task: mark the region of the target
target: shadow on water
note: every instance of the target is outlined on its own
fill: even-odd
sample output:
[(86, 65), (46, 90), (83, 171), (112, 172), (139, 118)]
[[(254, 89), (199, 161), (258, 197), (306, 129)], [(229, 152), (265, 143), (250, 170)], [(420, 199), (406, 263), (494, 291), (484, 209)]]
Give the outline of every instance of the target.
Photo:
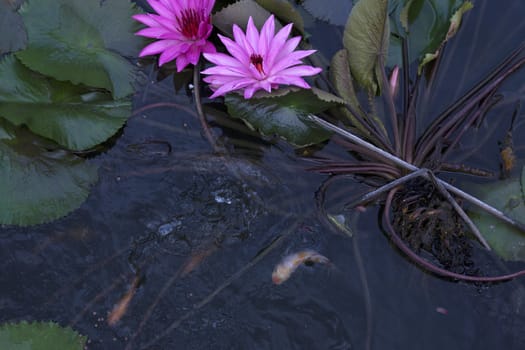
[[(495, 349), (522, 349), (525, 345), (525, 290), (522, 279), (489, 286), (450, 282), (424, 273), (393, 249), (379, 228), (377, 208), (370, 207), (361, 213), (352, 238), (334, 233), (317, 218), (314, 194), (326, 176), (304, 172), (307, 164), (281, 142), (268, 143), (255, 137), (240, 137), (227, 128), (214, 128), (226, 142), (233, 141), (228, 160), (213, 154), (201, 134), (190, 98), (180, 92), (175, 99), (169, 78), (159, 83), (149, 83), (135, 99), (137, 114), (131, 119), (113, 148), (93, 160), (100, 163), (100, 180), (81, 209), (54, 223), (26, 228), (3, 227), (0, 232), (1, 273), (0, 321), (51, 320), (72, 326), (90, 338), (89, 349), (367, 349)], [(420, 113), (436, 113), (467, 89), (525, 37), (525, 3), (508, 1), (508, 7), (494, 2), (477, 2), (477, 10), (467, 15), (462, 29), (446, 50), (435, 86), (437, 90)], [(271, 272), (283, 255), (305, 248), (314, 249), (331, 259), (331, 265), (303, 266), (283, 285), (272, 285)], [(516, 91), (517, 81), (524, 78), (522, 71), (501, 88), (506, 102), (487, 115), (487, 126), (469, 136), (475, 141), (483, 131), (493, 128), (492, 117), (510, 121), (515, 102), (523, 97), (523, 91)], [(329, 212), (340, 213), (349, 199), (364, 188), (349, 179), (338, 183), (327, 194)], [(504, 135), (496, 129), (484, 145), (490, 157), (472, 154), (479, 166), (498, 171), (497, 141)], [(479, 268), (488, 274), (501, 268), (495, 260), (482, 255)], [(108, 314), (122, 301), (125, 311), (108, 326)], [(222, 115), (209, 109), (214, 126)], [(322, 37), (311, 28), (313, 44)], [(156, 103), (156, 108), (142, 108)]]

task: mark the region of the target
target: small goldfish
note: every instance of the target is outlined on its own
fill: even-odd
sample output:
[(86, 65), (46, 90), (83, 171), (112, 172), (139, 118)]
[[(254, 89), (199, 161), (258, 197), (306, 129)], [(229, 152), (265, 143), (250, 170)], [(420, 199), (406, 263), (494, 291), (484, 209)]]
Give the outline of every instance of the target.
[(291, 254), (285, 257), (275, 268), (272, 274), (272, 280), (274, 284), (280, 284), (286, 281), (291, 275), (301, 264), (310, 262), (311, 263), (321, 263), (325, 264), (329, 263), (329, 259), (322, 255), (312, 250), (304, 250), (299, 252)]

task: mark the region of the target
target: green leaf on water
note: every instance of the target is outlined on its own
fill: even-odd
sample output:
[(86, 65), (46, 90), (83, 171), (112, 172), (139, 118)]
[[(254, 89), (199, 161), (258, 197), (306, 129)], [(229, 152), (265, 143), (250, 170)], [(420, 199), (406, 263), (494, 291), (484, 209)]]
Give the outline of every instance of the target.
[(5, 224), (22, 226), (45, 223), (63, 216), (80, 206), (88, 196), (90, 187), (97, 181), (97, 167), (81, 158), (61, 149), (51, 141), (37, 136), (24, 128), (18, 128), (0, 117), (0, 223)]
[(80, 86), (47, 78), (28, 69), (11, 54), (0, 61), (0, 117), (6, 118), (16, 125), (25, 125), (35, 133), (50, 139), (69, 149), (76, 150), (82, 150), (90, 148), (105, 141), (114, 134), (122, 127), (131, 111), (131, 101), (114, 101), (108, 93), (94, 92)]
[[(233, 35), (232, 27), (235, 23), (244, 30), (247, 25), (249, 15), (253, 18), (255, 26), (260, 30), (265, 22), (271, 14), (271, 13), (260, 5), (254, 0), (241, 0), (226, 7), (214, 14), (212, 18), (213, 24), (215, 26), (224, 33), (229, 36)], [(282, 25), (276, 20), (275, 27), (276, 31), (281, 29)]]
[(130, 17), (138, 12), (133, 4), (126, 0), (97, 1), (77, 0), (32, 0), (25, 3), (19, 11), (23, 18), (28, 34), (28, 44), (26, 49), (17, 53), (17, 57), (31, 69), (59, 80), (110, 90), (116, 100), (134, 93), (133, 85), (139, 70), (123, 56), (135, 57), (145, 42), (133, 33), (141, 27)]
[(349, 63), (352, 75), (360, 85), (375, 93), (378, 91), (378, 83), (380, 78), (377, 73), (378, 69), (382, 69), (379, 65), (379, 57), (386, 61), (390, 33), (388, 13), (388, 0), (361, 0), (353, 7), (345, 27), (343, 39), (343, 44), (348, 52), (349, 58)]
[[(481, 233), (496, 253), (506, 260), (517, 261), (515, 260), (525, 261), (525, 233), (484, 212), (476, 211), (470, 215), (473, 221), (478, 227)], [(480, 194), (478, 198), (495, 207), (501, 210), (510, 217), (523, 223), (525, 218), (524, 184), (525, 180), (525, 167), (523, 167), (521, 177), (521, 183), (519, 178), (501, 181), (493, 185), (484, 185), (477, 187)]]
[(82, 336), (70, 328), (62, 327), (52, 322), (36, 322), (30, 323), (24, 321), (15, 324), (11, 323), (0, 325), (0, 349), (11, 350), (83, 350), (88, 337)]
[[(419, 74), (421, 71), (422, 67), (437, 58), (444, 43), (456, 33), (459, 27), (463, 14), (472, 8), (472, 3), (469, 1), (457, 0), (393, 0), (390, 9), (391, 16), (392, 32), (398, 37), (402, 37), (406, 38), (408, 46), (408, 56), (409, 64), (420, 60)], [(400, 65), (401, 57), (401, 41), (392, 40), (389, 55), (389, 66), (391, 67), (395, 64)]]
[(464, 13), (472, 9), (473, 5), (471, 1), (466, 1), (456, 10), (450, 19), (449, 25), (448, 29), (444, 38), (434, 52), (427, 52), (424, 56), (418, 68), (418, 74), (421, 74), (423, 67), (434, 60), (439, 56), (441, 49), (446, 42), (456, 34), (459, 29), (461, 22)]
[(321, 0), (303, 0), (302, 5), (306, 11), (316, 18), (320, 20), (325, 21), (331, 24), (340, 26), (344, 26), (347, 20), (352, 7), (353, 7), (354, 0)]
[(305, 118), (308, 113), (318, 113), (336, 105), (338, 102), (329, 98), (321, 93), (303, 89), (290, 92), (283, 96), (275, 97), (245, 99), (241, 96), (236, 94), (230, 94), (226, 96), (225, 101), (230, 115), (236, 118), (240, 118), (251, 128), (258, 131), (264, 135), (278, 135), (293, 145), (298, 147), (302, 147), (322, 142), (328, 139), (330, 134)]
[(286, 24), (293, 23), (295, 28), (303, 35), (305, 34), (304, 26), (304, 22), (302, 17), (298, 11), (293, 7), (289, 1), (285, 0), (256, 0), (258, 4), (267, 10), (272, 13), (284, 23)]
[[(361, 107), (354, 89), (352, 78), (350, 71), (348, 52), (345, 48), (335, 53), (331, 60), (329, 75), (332, 82), (337, 93), (343, 98), (345, 102), (352, 106), (357, 112)], [(351, 117), (352, 121), (353, 117)]]

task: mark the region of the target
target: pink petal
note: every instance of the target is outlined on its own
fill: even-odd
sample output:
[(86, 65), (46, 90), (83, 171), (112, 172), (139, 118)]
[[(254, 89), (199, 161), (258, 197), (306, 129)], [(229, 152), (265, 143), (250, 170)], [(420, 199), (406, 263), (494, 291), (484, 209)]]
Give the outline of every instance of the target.
[(200, 57), (201, 52), (200, 47), (199, 47), (196, 45), (192, 45), (186, 53), (186, 56), (190, 63), (196, 65)]
[(205, 41), (205, 43), (202, 48), (202, 52), (205, 53), (214, 53), (216, 52), (216, 48), (215, 47), (211, 42), (207, 41)]
[(181, 72), (190, 62), (188, 60), (185, 55), (179, 55), (176, 60), (177, 72)]
[[(280, 55), (284, 56), (289, 54), (294, 51), (300, 42), (301, 38), (302, 37), (294, 37), (288, 40), (287, 40), (280, 51)], [(316, 51), (314, 50), (313, 50), (314, 52)]]
[(154, 15), (148, 14), (136, 14), (138, 15), (133, 15), (132, 18), (148, 26), (153, 27), (158, 27), (159, 25), (157, 21), (155, 19)]
[(260, 87), (268, 92), (271, 92), (272, 86), (272, 84), (268, 81), (266, 80), (262, 80), (260, 83)]
[(209, 61), (219, 66), (240, 67), (245, 67), (238, 60), (234, 58), (223, 53), (204, 53), (203, 56)]
[(245, 99), (249, 99), (253, 96), (256, 91), (260, 89), (258, 86), (248, 86), (244, 91), (244, 97)]
[(231, 82), (224, 84), (218, 88), (210, 98), (213, 98), (224, 95), (229, 92), (244, 88), (254, 83), (252, 81), (242, 80), (236, 80)]
[[(181, 9), (179, 4), (178, 1), (168, 0), (160, 0), (161, 3), (171, 12), (175, 14), (179, 14)], [(149, 0), (148, 1), (149, 3)]]
[[(167, 30), (174, 31), (178, 31), (178, 27), (176, 21), (173, 19), (160, 16), (155, 16), (154, 18), (156, 22), (157, 20), (158, 26), (160, 26), (166, 28)], [(155, 15), (151, 15), (152, 17)]]
[(212, 32), (213, 26), (206, 22), (202, 22), (199, 24), (198, 33), (199, 34), (197, 34), (199, 38), (208, 38)]
[(171, 10), (160, 1), (154, 0), (149, 0), (148, 2), (155, 12), (159, 14), (161, 16), (169, 18), (173, 18), (175, 17)]
[(162, 52), (159, 58), (159, 66), (161, 66), (168, 62), (172, 61), (174, 59), (181, 54), (180, 46), (172, 46)]
[(272, 14), (266, 21), (263, 26), (261, 30), (259, 42), (258, 46), (259, 54), (264, 57), (268, 51), (272, 41), (275, 34), (275, 24), (274, 17)]
[(236, 44), (246, 53), (248, 57), (253, 53), (254, 53), (254, 49), (251, 45), (246, 38), (246, 37), (240, 28), (240, 27), (235, 24), (233, 26), (233, 33), (235, 41)]
[(134, 34), (137, 35), (152, 38), (158, 38), (164, 34), (165, 34), (165, 31), (161, 29), (148, 27), (140, 30)]
[(207, 13), (211, 13), (215, 4), (215, 0), (204, 0), (202, 6), (202, 7)]
[[(252, 49), (257, 50), (259, 45), (259, 33), (253, 22), (253, 18), (250, 16), (248, 20), (248, 22), (246, 32), (246, 38), (248, 42), (249, 42)], [(254, 51), (251, 52), (254, 53)], [(257, 53), (259, 53), (258, 50)]]
[(310, 85), (302, 78), (301, 77), (293, 76), (280, 75), (273, 78), (271, 82), (273, 83), (271, 84), (288, 85), (292, 85), (307, 89), (309, 89)]
[(223, 67), (215, 66), (202, 71), (202, 74), (211, 75), (218, 75), (236, 77), (246, 77), (246, 71), (238, 68), (232, 67)]
[(161, 52), (174, 45), (174, 43), (168, 40), (164, 40), (160, 41), (157, 41), (150, 44), (145, 47), (144, 48), (139, 54), (140, 57), (157, 54)]
[(173, 21), (172, 21), (160, 16), (151, 14), (138, 14), (131, 17), (136, 20), (150, 27), (155, 28), (163, 28), (167, 30), (174, 31), (176, 30), (176, 28)]
[(295, 65), (302, 64), (301, 59), (312, 54), (317, 50), (300, 50), (288, 54), (288, 56), (278, 61), (273, 65), (272, 70), (268, 73), (271, 75), (276, 74), (280, 71), (287, 68)]
[(232, 56), (236, 58), (240, 63), (250, 62), (250, 53), (247, 52), (246, 49), (230, 39), (225, 37), (221, 35), (218, 35), (220, 39)]
[(292, 24), (289, 24), (284, 27), (276, 34), (271, 42), (270, 47), (267, 53), (266, 60), (270, 68), (274, 63), (276, 58), (279, 54), (283, 46), (286, 42), (286, 40), (292, 28)]
[(180, 40), (179, 41), (185, 40), (185, 38), (177, 32), (170, 31), (163, 28), (144, 28), (135, 33), (135, 35), (138, 35), (151, 38), (162, 39)]
[(311, 76), (319, 73), (323, 70), (321, 68), (309, 66), (307, 65), (301, 65), (303, 66), (298, 66), (292, 67), (284, 70), (279, 74), (290, 76)]

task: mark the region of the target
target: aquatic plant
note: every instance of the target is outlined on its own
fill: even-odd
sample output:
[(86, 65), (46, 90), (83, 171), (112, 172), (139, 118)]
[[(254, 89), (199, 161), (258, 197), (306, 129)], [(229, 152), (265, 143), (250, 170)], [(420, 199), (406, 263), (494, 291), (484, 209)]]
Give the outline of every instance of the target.
[[(10, 38), (20, 38), (20, 32), (28, 34), (23, 41), (9, 44), (7, 52), (0, 43), (0, 155), (0, 224), (19, 225), (24, 226), (45, 223), (64, 216), (80, 206), (88, 196), (91, 187), (97, 180), (97, 164), (86, 158), (105, 149), (103, 144), (121, 129), (131, 113), (131, 99), (140, 73), (138, 67), (127, 58), (135, 56), (144, 44), (143, 39), (132, 34), (140, 25), (130, 17), (140, 11), (128, 1), (112, 1), (104, 2), (76, 0), (35, 0), (19, 6), (19, 1), (4, 3), (0, 11), (18, 19), (23, 25), (9, 26), (10, 20), (1, 23), (0, 31)], [(5, 11), (3, 6), (14, 6)]]
[[(417, 62), (409, 60), (409, 31), (401, 31), (392, 36), (400, 41), (401, 67), (392, 66), (390, 81), (387, 74), (386, 49), (389, 40), (385, 33), (390, 33), (386, 1), (362, 0), (353, 9), (346, 26), (343, 40), (345, 48), (336, 54), (332, 60), (332, 86), (337, 93), (348, 101), (341, 111), (347, 118), (346, 127), (342, 128), (311, 115), (312, 120), (344, 138), (337, 143), (348, 149), (353, 159), (346, 161), (324, 160), (312, 170), (335, 175), (354, 175), (377, 189), (348, 204), (348, 208), (359, 207), (381, 197), (383, 226), (387, 234), (398, 248), (419, 265), (440, 276), (469, 281), (490, 282), (510, 279), (525, 274), (525, 271), (493, 277), (472, 276), (477, 270), (470, 257), (472, 246), (470, 235), (474, 235), (488, 251), (492, 247), (456, 200), (460, 199), (480, 208), (523, 233), (525, 226), (496, 209), (435, 176), (443, 171), (463, 173), (478, 176), (492, 176), (488, 172), (461, 164), (450, 164), (448, 160), (467, 132), (480, 123), (489, 110), (498, 102), (497, 91), (503, 81), (525, 64), (525, 60), (522, 56), (525, 46), (521, 45), (504, 59), (490, 74), (432, 120), (427, 120), (425, 115), (420, 115), (432, 92), (433, 82), (439, 74), (440, 52), (457, 31), (463, 14), (473, 7), (468, 1), (457, 6), (450, 19), (449, 25), (441, 41)], [(365, 108), (354, 91), (352, 77), (367, 91), (369, 106)], [(433, 255), (441, 267), (421, 257), (417, 253), (423, 250)], [(322, 186), (318, 195), (320, 210), (325, 215), (323, 204), (326, 187)], [(360, 57), (359, 47), (365, 45), (368, 49), (369, 57)], [(401, 13), (409, 11), (410, 3), (406, 3)], [(384, 113), (376, 113), (380, 106), (384, 106)], [(418, 62), (417, 74), (411, 67)], [(381, 99), (373, 96), (380, 91)]]
[[(362, 205), (383, 196), (383, 224), (387, 233), (398, 247), (419, 265), (441, 276), (473, 281), (497, 281), (513, 278), (525, 272), (494, 277), (471, 276), (477, 269), (465, 271), (464, 267), (473, 265), (470, 260), (472, 245), (469, 235), (473, 234), (487, 251), (492, 248), (456, 198), (460, 198), (475, 205), (520, 230), (524, 228), (522, 224), (489, 205), (435, 176), (443, 171), (453, 171), (486, 176), (487, 172), (460, 164), (449, 164), (447, 159), (468, 130), (479, 123), (491, 107), (497, 102), (496, 93), (502, 82), (525, 63), (520, 56), (523, 46), (514, 51), (491, 74), (433, 120), (428, 120), (417, 114), (430, 94), (433, 79), (438, 75), (441, 52), (458, 31), (463, 15), (474, 7), (470, 1), (456, 2), (455, 6), (440, 14), (442, 21), (439, 39), (423, 47), (411, 48), (407, 45), (411, 32), (408, 28), (414, 20), (407, 18), (412, 3), (399, 4), (391, 10), (387, 0), (361, 0), (352, 9), (345, 28), (343, 42), (344, 48), (335, 54), (330, 65), (330, 81), (325, 81), (326, 90), (316, 94), (318, 101), (332, 102), (338, 112), (319, 110), (343, 122), (343, 128), (312, 115), (302, 116), (299, 120), (307, 120), (343, 137), (334, 139), (351, 153), (353, 159), (346, 161), (318, 160), (319, 165), (309, 168), (314, 171), (334, 175), (354, 175), (378, 189), (349, 204), (348, 208)], [(271, 113), (276, 105), (288, 105), (288, 101), (271, 96), (274, 81), (259, 80), (272, 68), (254, 47), (259, 45), (259, 36), (251, 16), (246, 27), (251, 47), (238, 26), (233, 23), (235, 42), (221, 35), (220, 39), (235, 59), (220, 53), (204, 56), (217, 65), (202, 72), (211, 75), (203, 80), (211, 84), (214, 98), (244, 88), (244, 99), (252, 98), (256, 90), (265, 90), (269, 95), (258, 96), (257, 103), (244, 107), (241, 114), (238, 106), (246, 104), (230, 93), (226, 98), (229, 112), (260, 130), (268, 129), (267, 125), (254, 119), (253, 114), (268, 104), (273, 106), (263, 111)], [(275, 126), (271, 129), (289, 141), (294, 132), (278, 121), (279, 117), (273, 115), (264, 120)], [(397, 41), (400, 62), (388, 68), (387, 57), (391, 37)], [(431, 263), (416, 254), (422, 250), (430, 252), (443, 267)], [(391, 31), (389, 12), (398, 16), (393, 23), (401, 23)], [(325, 215), (323, 204), (322, 186), (319, 203), (321, 213)], [(414, 77), (411, 73), (414, 63), (419, 67)], [(261, 32), (267, 32), (268, 19)], [(306, 136), (304, 144), (312, 144)], [(398, 100), (398, 86), (402, 91)], [(391, 216), (392, 211), (396, 213), (394, 221)], [(286, 91), (284, 95), (298, 92)]]

